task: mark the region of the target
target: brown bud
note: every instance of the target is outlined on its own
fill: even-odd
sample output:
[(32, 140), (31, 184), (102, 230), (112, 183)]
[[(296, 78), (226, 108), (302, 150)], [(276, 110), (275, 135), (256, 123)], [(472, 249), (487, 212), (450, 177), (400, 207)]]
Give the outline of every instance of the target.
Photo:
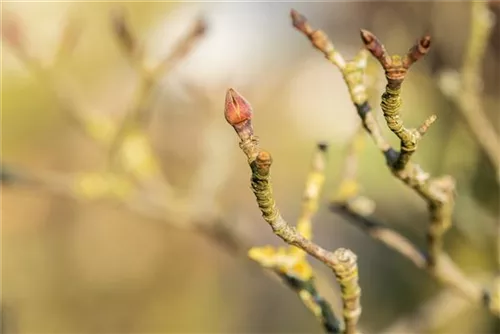
[(429, 36), (424, 36), (409, 50), (407, 56), (405, 57), (404, 64), (405, 68), (409, 68), (410, 66), (421, 58), (426, 54), (427, 54), (430, 48), (431, 44), (431, 37)]
[(228, 123), (233, 126), (236, 126), (246, 121), (251, 120), (253, 111), (251, 106), (248, 101), (235, 90), (231, 88), (226, 92), (225, 105), (225, 117)]
[(375, 36), (369, 31), (364, 29), (361, 29), (360, 32), (361, 37), (365, 45), (367, 45), (371, 43), (375, 40)]
[(384, 68), (386, 68), (391, 65), (391, 60), (386, 51), (384, 46), (377, 38), (374, 34), (367, 30), (361, 29), (360, 33), (362, 40), (365, 45), (366, 49), (371, 52), (374, 57), (381, 63)]

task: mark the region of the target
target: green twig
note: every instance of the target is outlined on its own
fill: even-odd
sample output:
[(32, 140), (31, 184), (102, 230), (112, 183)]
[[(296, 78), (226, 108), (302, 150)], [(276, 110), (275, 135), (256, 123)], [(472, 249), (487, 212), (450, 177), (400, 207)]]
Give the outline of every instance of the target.
[(252, 109), (249, 103), (238, 93), (233, 89), (229, 89), (226, 95), (225, 110), (225, 118), (235, 131), (240, 139), (240, 147), (245, 154), (252, 171), (251, 185), (255, 198), (264, 219), (270, 226), (275, 234), (288, 244), (299, 248), (331, 268), (335, 274), (342, 290), (343, 314), (345, 329), (345, 333), (350, 334), (356, 333), (355, 329), (361, 312), (359, 300), (361, 293), (358, 283), (357, 274), (356, 256), (350, 250), (344, 249), (339, 249), (332, 253), (321, 247), (303, 236), (293, 227), (288, 224), (281, 215), (274, 199), (270, 176), (270, 168), (272, 164), (272, 159), (270, 153), (260, 149), (257, 138), (254, 134), (252, 123)]

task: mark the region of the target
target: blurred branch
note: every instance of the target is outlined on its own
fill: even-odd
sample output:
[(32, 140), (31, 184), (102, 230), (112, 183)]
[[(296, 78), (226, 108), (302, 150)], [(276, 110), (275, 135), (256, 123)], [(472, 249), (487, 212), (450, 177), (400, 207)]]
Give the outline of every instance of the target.
[(357, 178), (357, 167), (359, 157), (362, 147), (358, 141), (363, 138), (357, 132), (346, 151), (346, 157), (344, 163), (344, 171), (337, 191), (331, 202), (330, 209), (334, 212), (346, 217), (352, 223), (374, 239), (380, 241), (388, 247), (396, 251), (411, 261), (416, 267), (427, 271), (437, 280), (447, 285), (473, 303), (483, 303), (495, 313), (494, 304), (489, 302), (489, 294), (467, 278), (446, 254), (440, 254), (440, 265), (434, 270), (427, 265), (426, 254), (408, 239), (397, 232), (385, 226), (371, 217), (375, 207), (374, 202), (359, 193), (361, 187)]
[(207, 24), (203, 18), (198, 18), (194, 23), (191, 28), (188, 32), (174, 47), (170, 54), (165, 58), (158, 64), (153, 72), (153, 77), (160, 75), (163, 73), (167, 73), (171, 70), (190, 53), (199, 42), (202, 37), (206, 35), (207, 28)]
[[(136, 188), (137, 175), (134, 170), (129, 181), (127, 175), (114, 173), (110, 171), (69, 175), (39, 171), (32, 173), (12, 168), (2, 168), (2, 185), (26, 186), (30, 189), (38, 189), (56, 196), (68, 197), (81, 202), (101, 202), (121, 206), (144, 217), (155, 220), (164, 221), (168, 220), (169, 225), (202, 233), (216, 242), (228, 248), (233, 255), (240, 254), (249, 244), (226, 223), (214, 214), (213, 205), (214, 192), (213, 181), (218, 178), (210, 167), (214, 162), (209, 158), (215, 158), (218, 165), (220, 160), (210, 146), (206, 150), (212, 152), (202, 162), (194, 179), (191, 195), (186, 199), (179, 199), (174, 196), (166, 197), (150, 193), (144, 193), (144, 189)], [(189, 52), (204, 34), (206, 30), (205, 22), (199, 19), (190, 31), (174, 48), (171, 54), (152, 69), (147, 67), (142, 46), (140, 45), (122, 11), (118, 10), (111, 13), (112, 27), (125, 54), (139, 74), (140, 80), (133, 105), (111, 140), (107, 137), (97, 137), (110, 146), (110, 162), (114, 160), (119, 149), (128, 144), (141, 148), (140, 156), (146, 156), (154, 166), (156, 160), (142, 132), (137, 129), (145, 117), (147, 99), (162, 75), (174, 68)], [(306, 281), (278, 272), (270, 270), (297, 293), (308, 309), (314, 312), (328, 332), (337, 331), (339, 325), (329, 305), (318, 293), (313, 278)], [(63, 33), (59, 47), (55, 54), (52, 68), (43, 68), (39, 62), (28, 55), (23, 46), (16, 49), (28, 67), (39, 76), (40, 81), (45, 84), (49, 83), (59, 103), (64, 102), (52, 78), (50, 70), (55, 69), (75, 46), (80, 26), (71, 20)], [(76, 110), (67, 108), (74, 113), (75, 118), (90, 137), (97, 139), (89, 129), (93, 129), (93, 125), (82, 119)], [(214, 132), (215, 124), (206, 128), (203, 142), (210, 143)], [(199, 89), (195, 92), (196, 98), (207, 101), (208, 97), (203, 90)], [(222, 145), (216, 145), (217, 149), (227, 152)], [(119, 161), (120, 165), (131, 162)], [(202, 208), (211, 209), (210, 213)], [(203, 198), (194, 198), (203, 194)]]
[(93, 125), (87, 123), (86, 119), (83, 116), (84, 112), (78, 109), (71, 100), (71, 94), (66, 86), (57, 85), (54, 70), (59, 67), (64, 60), (70, 56), (77, 44), (81, 33), (81, 29), (80, 22), (76, 22), (74, 19), (68, 20), (66, 25), (62, 32), (58, 47), (49, 66), (44, 65), (41, 60), (33, 56), (28, 49), (25, 34), (21, 20), (13, 14), (9, 13), (4, 13), (2, 27), (2, 37), (10, 47), (14, 54), (32, 76), (40, 83), (42, 88), (46, 90), (57, 105), (77, 128), (90, 138), (100, 144), (105, 145), (99, 139), (92, 135), (91, 131), (87, 130)]
[[(166, 223), (169, 227), (200, 233), (216, 244), (224, 247), (231, 256), (245, 255), (252, 242), (240, 234), (225, 221), (216, 216), (204, 216), (205, 220), (198, 214), (193, 220), (187, 221), (183, 220), (177, 221), (175, 216), (179, 214), (177, 209), (165, 202), (156, 200), (147, 194), (140, 193), (126, 198), (108, 197), (88, 198), (78, 191), (81, 179), (74, 175), (64, 175), (60, 173), (43, 172), (39, 171), (35, 173), (8, 166), (2, 165), (1, 172), (2, 186), (13, 186), (19, 189), (26, 188), (30, 190), (39, 190), (58, 197), (67, 197), (82, 203), (100, 202), (106, 204), (118, 205), (145, 218)], [(309, 310), (318, 317), (327, 333), (340, 333), (339, 324), (329, 304), (317, 291), (315, 280), (312, 276), (305, 280), (270, 267), (261, 266), (284, 284), (296, 292)]]
[[(496, 174), (496, 181), (500, 184), (500, 139), (486, 113), (484, 107), (482, 95), (484, 85), (482, 74), (485, 56), (490, 38), (495, 24), (495, 17), (489, 7), (490, 2), (471, 2), (471, 15), (469, 36), (466, 46), (464, 60), (460, 72), (449, 70), (441, 72), (439, 82), (441, 90), (455, 104), (480, 147), (494, 167)], [(500, 306), (500, 275), (498, 273), (493, 283), (496, 292), (493, 297)], [(500, 220), (497, 225), (497, 271), (500, 272)]]
[(442, 291), (431, 299), (422, 305), (413, 313), (409, 316), (399, 319), (381, 331), (381, 333), (390, 334), (400, 334), (398, 333), (415, 334), (429, 332), (438, 327), (451, 322), (457, 317), (465, 312), (470, 308), (470, 304), (463, 299), (457, 296), (455, 292), (451, 289), (447, 289)]
[(226, 95), (225, 108), (225, 119), (234, 129), (240, 140), (240, 147), (248, 159), (248, 163), (252, 171), (251, 184), (257, 203), (264, 219), (270, 226), (275, 234), (288, 244), (297, 247), (327, 265), (334, 273), (341, 287), (341, 296), (343, 304), (344, 333), (349, 334), (357, 333), (357, 323), (361, 313), (360, 299), (361, 291), (358, 283), (357, 264), (356, 255), (349, 250), (341, 248), (332, 253), (316, 244), (299, 233), (283, 219), (276, 205), (270, 180), (270, 169), (272, 162), (270, 153), (260, 149), (257, 138), (254, 134), (252, 122), (253, 111), (249, 103), (238, 93), (234, 89), (229, 89)]
[[(363, 125), (385, 157), (389, 168), (394, 176), (416, 191), (428, 204), (431, 220), (427, 236), (428, 240), (428, 253), (425, 257), (406, 239), (393, 232), (389, 233), (387, 229), (382, 229), (378, 224), (366, 219), (372, 205), (367, 205), (366, 199), (362, 198), (362, 206), (352, 204), (360, 202), (353, 180), (346, 181), (354, 190), (351, 195), (340, 199), (345, 200), (333, 208), (348, 212), (351, 217), (357, 218), (358, 225), (375, 237), (407, 257), (420, 268), (425, 269), (441, 282), (453, 287), (474, 303), (483, 304), (493, 313), (500, 317), (500, 305), (491, 299), (487, 293), (466, 278), (451, 260), (442, 252), (442, 236), (450, 228), (454, 202), (455, 181), (449, 176), (433, 178), (410, 160), (411, 156), (417, 148), (417, 143), (435, 119), (433, 115), (418, 129), (408, 129), (404, 127), (400, 114), (401, 99), (400, 94), (401, 85), (410, 66), (427, 53), (430, 46), (430, 37), (426, 36), (419, 40), (404, 57), (396, 55), (390, 56), (381, 42), (371, 33), (365, 30), (361, 30), (361, 36), (366, 48), (377, 59), (384, 69), (387, 82), (386, 90), (382, 97), (382, 110), (388, 126), (401, 141), (401, 153), (396, 152), (384, 138), (368, 102), (365, 85), (363, 81), (366, 67), (366, 58), (362, 50), (353, 61), (346, 62), (323, 31), (313, 29), (302, 15), (292, 9), (291, 15), (294, 27), (305, 35), (317, 49), (341, 71), (353, 102), (361, 119)], [(352, 157), (346, 160), (352, 165)], [(348, 178), (353, 176), (346, 174)]]
[(56, 52), (53, 57), (52, 67), (55, 69), (59, 66), (72, 55), (74, 50), (77, 46), (83, 29), (82, 22), (75, 17), (69, 17), (66, 22), (62, 32)]
[(485, 1), (471, 2), (471, 26), (463, 63), (460, 73), (454, 71), (448, 70), (441, 73), (439, 82), (441, 90), (450, 100), (454, 102), (479, 145), (493, 165), (495, 169), (497, 182), (500, 182), (500, 139), (486, 113), (484, 108), (482, 96), (483, 85), (482, 74), (482, 67), (489, 40), (494, 26), (495, 20), (494, 16), (488, 7), (489, 3)]
[(346, 149), (346, 153), (344, 158), (343, 171), (339, 185), (330, 203), (330, 210), (343, 216), (349, 219), (349, 221), (373, 238), (383, 243), (388, 247), (400, 253), (414, 263), (418, 268), (426, 268), (426, 260), (425, 255), (412, 244), (411, 241), (398, 233), (369, 217), (373, 212), (375, 208), (374, 202), (370, 199), (360, 194), (360, 190), (361, 186), (357, 178), (357, 172), (359, 164), (359, 157), (363, 148), (362, 142), (364, 133), (356, 132)]
[(169, 55), (153, 68), (148, 68), (143, 50), (137, 46), (138, 42), (134, 36), (132, 30), (125, 17), (124, 13), (120, 11), (112, 12), (112, 24), (117, 39), (122, 46), (126, 54), (139, 74), (139, 81), (134, 100), (130, 109), (126, 114), (121, 122), (118, 126), (114, 136), (110, 142), (109, 157), (109, 161), (112, 166), (119, 150), (128, 134), (129, 134), (139, 127), (140, 123), (144, 123), (149, 117), (147, 110), (147, 103), (152, 91), (156, 88), (161, 77), (165, 75), (179, 63), (193, 48), (196, 43), (205, 35), (206, 29), (206, 23), (201, 19), (196, 20), (194, 26), (181, 40), (174, 48), (170, 55)]

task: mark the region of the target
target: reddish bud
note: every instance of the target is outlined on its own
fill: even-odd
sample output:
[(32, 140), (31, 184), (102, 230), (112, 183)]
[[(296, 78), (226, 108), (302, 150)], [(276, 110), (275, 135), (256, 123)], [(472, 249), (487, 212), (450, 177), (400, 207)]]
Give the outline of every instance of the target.
[(391, 60), (385, 49), (383, 45), (377, 38), (374, 34), (367, 30), (361, 29), (360, 33), (362, 40), (365, 45), (366, 49), (380, 62), (384, 69), (387, 69), (391, 64)]
[(233, 126), (236, 126), (246, 121), (251, 120), (253, 111), (251, 106), (247, 100), (236, 91), (231, 88), (226, 92), (225, 105), (225, 117), (228, 123)]

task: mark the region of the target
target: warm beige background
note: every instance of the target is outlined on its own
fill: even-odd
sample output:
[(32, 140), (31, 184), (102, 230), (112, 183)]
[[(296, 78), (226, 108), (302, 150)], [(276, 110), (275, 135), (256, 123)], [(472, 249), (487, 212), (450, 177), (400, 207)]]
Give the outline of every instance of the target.
[[(327, 182), (327, 195), (335, 189), (343, 148), (359, 122), (339, 73), (290, 26), (289, 11), (292, 6), (305, 14), (315, 26), (324, 28), (344, 55), (351, 57), (360, 47), (359, 28), (372, 29), (385, 43), (390, 52), (405, 52), (420, 35), (429, 31), (435, 40), (430, 54), (412, 70), (404, 86), (404, 120), (413, 127), (434, 112), (440, 118), (425, 137), (415, 158), (431, 173), (449, 173), (459, 180), (455, 227), (446, 237), (446, 249), (470, 276), (494, 272), (494, 224), (498, 217), (498, 192), (491, 170), (457, 112), (437, 89), (436, 74), (439, 70), (459, 68), (468, 32), (469, 7), (468, 3), (366, 3), (186, 3), (123, 3), (152, 60), (165, 55), (198, 13), (204, 13), (209, 25), (207, 37), (185, 61), (164, 79), (154, 106), (154, 123), (149, 130), (170, 182), (186, 193), (203, 154), (220, 156), (212, 182), (220, 182), (214, 195), (206, 194), (208, 203), (216, 203), (225, 217), (256, 245), (279, 243), (261, 219), (248, 186), (249, 171), (231, 128), (225, 124), (222, 113), (225, 88), (233, 86), (254, 104), (256, 128), (264, 146), (273, 153), (275, 194), (284, 216), (292, 222), (299, 214), (301, 191), (316, 140), (329, 140), (332, 144)], [(235, 257), (202, 236), (179, 230), (100, 203), (81, 203), (14, 186), (2, 188), (2, 275), (3, 319), (8, 333), (223, 333), (320, 332), (320, 327), (292, 293), (265, 276), (243, 257)], [(31, 53), (49, 62), (66, 19), (80, 20), (85, 28), (81, 40), (60, 76), (72, 102), (88, 112), (120, 115), (131, 99), (136, 77), (120, 51), (110, 29), (108, 11), (117, 4), (105, 3), (3, 3), (3, 10), (21, 19)], [(73, 128), (39, 82), (16, 60), (10, 48), (3, 42), (2, 161), (28, 170), (89, 171), (100, 168), (104, 155)], [(440, 286), (403, 259), (323, 208), (315, 220), (316, 241), (327, 248), (349, 247), (358, 254), (363, 297), (362, 329), (371, 334), (408, 315), (441, 292)], [(360, 171), (365, 190), (377, 203), (376, 216), (423, 246), (427, 215), (424, 203), (390, 175), (378, 151), (368, 142)], [(498, 130), (498, 105), (500, 44), (498, 24), (484, 64), (485, 98), (488, 115)], [(430, 331), (444, 333), (494, 333), (494, 319), (475, 306), (466, 309)], [(186, 95), (181, 85), (187, 81), (206, 88), (212, 100), (209, 104)], [(214, 148), (202, 142), (199, 134), (215, 111)], [(337, 304), (333, 288), (322, 286), (328, 299)], [(315, 262), (317, 269), (328, 275), (327, 270)], [(371, 99), (377, 107), (379, 95)]]

